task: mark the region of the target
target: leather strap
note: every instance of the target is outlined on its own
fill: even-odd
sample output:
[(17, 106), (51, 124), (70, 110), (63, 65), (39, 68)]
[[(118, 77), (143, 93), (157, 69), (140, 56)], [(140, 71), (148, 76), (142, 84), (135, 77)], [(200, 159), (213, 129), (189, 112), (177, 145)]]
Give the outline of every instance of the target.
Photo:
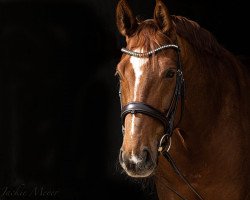
[(164, 113), (163, 113), (151, 106), (142, 102), (130, 102), (122, 108), (121, 114), (121, 118), (123, 125), (126, 115), (130, 113), (131, 114), (141, 113), (152, 117), (157, 119), (160, 121), (161, 121), (165, 129), (167, 126), (167, 121), (168, 121)]

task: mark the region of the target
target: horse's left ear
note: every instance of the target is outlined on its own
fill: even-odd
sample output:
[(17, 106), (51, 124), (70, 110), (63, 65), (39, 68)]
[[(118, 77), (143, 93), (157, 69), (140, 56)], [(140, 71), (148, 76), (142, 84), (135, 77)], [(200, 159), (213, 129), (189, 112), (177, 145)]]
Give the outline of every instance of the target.
[(172, 23), (171, 17), (167, 8), (163, 2), (161, 1), (163, 0), (156, 0), (156, 5), (154, 11), (154, 19), (159, 27), (162, 31), (164, 33), (166, 33), (171, 29)]

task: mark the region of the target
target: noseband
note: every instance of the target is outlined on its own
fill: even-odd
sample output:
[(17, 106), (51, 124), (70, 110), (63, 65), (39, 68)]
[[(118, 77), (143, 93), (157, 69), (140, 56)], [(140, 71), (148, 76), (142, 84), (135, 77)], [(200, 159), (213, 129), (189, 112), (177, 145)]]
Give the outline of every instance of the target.
[[(169, 143), (168, 140), (172, 136), (174, 120), (179, 100), (181, 101), (181, 116), (184, 108), (184, 81), (181, 62), (180, 59), (180, 50), (178, 46), (173, 44), (169, 44), (158, 47), (158, 48), (145, 53), (141, 53), (132, 51), (125, 48), (120, 49), (122, 52), (131, 56), (138, 57), (138, 58), (149, 57), (161, 50), (166, 49), (174, 49), (177, 53), (177, 59), (178, 57), (177, 63), (176, 84), (174, 93), (171, 102), (170, 106), (165, 114), (154, 107), (143, 102), (130, 102), (126, 105), (121, 108), (121, 117), (123, 129), (124, 131), (124, 127), (125, 117), (129, 114), (134, 114), (139, 113), (147, 115), (160, 121), (164, 128), (164, 134), (159, 142), (158, 151), (164, 150)], [(121, 100), (121, 92), (119, 92), (120, 98)]]

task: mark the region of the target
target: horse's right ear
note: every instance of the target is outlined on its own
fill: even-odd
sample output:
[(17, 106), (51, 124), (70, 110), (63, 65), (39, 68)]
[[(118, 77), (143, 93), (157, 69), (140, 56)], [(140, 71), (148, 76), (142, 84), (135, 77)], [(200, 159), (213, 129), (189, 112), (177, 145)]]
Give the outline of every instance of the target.
[(137, 26), (136, 18), (134, 16), (131, 9), (130, 8), (126, 0), (120, 0), (117, 6), (116, 11), (116, 21), (119, 32), (124, 36), (129, 36), (133, 34)]

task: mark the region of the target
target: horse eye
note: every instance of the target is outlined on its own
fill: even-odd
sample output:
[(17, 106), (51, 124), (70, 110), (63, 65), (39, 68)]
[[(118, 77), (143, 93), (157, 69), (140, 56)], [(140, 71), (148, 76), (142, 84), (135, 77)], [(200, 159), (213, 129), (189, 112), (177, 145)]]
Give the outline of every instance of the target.
[(168, 70), (166, 73), (166, 78), (173, 78), (175, 74), (175, 71), (171, 70)]

